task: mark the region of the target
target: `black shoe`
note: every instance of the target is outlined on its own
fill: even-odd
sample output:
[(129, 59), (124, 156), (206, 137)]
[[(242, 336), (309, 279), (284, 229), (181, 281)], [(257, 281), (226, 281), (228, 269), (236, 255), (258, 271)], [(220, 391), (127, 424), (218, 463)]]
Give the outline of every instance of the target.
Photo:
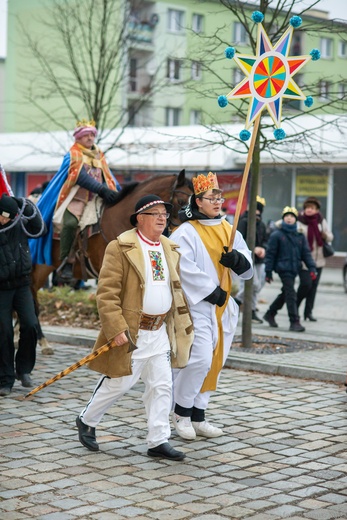
[(71, 282), (73, 278), (73, 265), (70, 263), (66, 263), (58, 274), (60, 279), (64, 282)]
[(78, 429), (79, 435), (79, 440), (81, 444), (91, 451), (99, 451), (99, 446), (96, 441), (95, 432), (95, 428), (87, 425), (83, 423), (79, 416), (76, 419), (76, 424)]
[(167, 442), (164, 443), (159, 445), (153, 448), (148, 449), (147, 451), (147, 455), (152, 457), (165, 458), (167, 459), (180, 461), (184, 459), (186, 456), (184, 453), (176, 450)]
[(265, 321), (267, 321), (270, 326), (270, 327), (277, 328), (278, 326), (278, 325), (275, 320), (273, 315), (270, 314), (268, 310), (263, 317)]
[(255, 310), (253, 310), (252, 313), (252, 322), (260, 324), (264, 323), (263, 322), (263, 320), (258, 317)]
[(307, 320), (312, 322), (316, 322), (317, 320), (318, 319), (314, 318), (312, 314), (307, 314), (309, 315), (305, 315), (304, 319), (305, 321)]
[(16, 375), (17, 379), (21, 381), (23, 387), (25, 387), (29, 388), (34, 386), (31, 378), (29, 374), (22, 374), (20, 375), (18, 374)]
[(7, 386), (2, 386), (4, 387), (0, 387), (0, 396), (6, 396), (10, 395), (11, 391), (11, 387)]
[(290, 328), (289, 330), (292, 331), (299, 332), (303, 332), (305, 331), (305, 327), (302, 326), (298, 320), (297, 322), (295, 322), (291, 323)]

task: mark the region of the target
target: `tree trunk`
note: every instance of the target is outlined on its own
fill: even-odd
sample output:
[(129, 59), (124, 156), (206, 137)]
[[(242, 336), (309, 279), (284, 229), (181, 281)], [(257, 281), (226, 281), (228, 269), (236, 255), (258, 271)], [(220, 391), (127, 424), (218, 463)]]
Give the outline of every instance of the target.
[[(253, 260), (254, 262), (254, 254), (256, 231), (256, 199), (259, 189), (260, 157), (260, 133), (258, 132), (256, 139), (252, 161), (250, 181), (250, 190), (248, 216), (247, 233), (246, 241), (250, 250), (252, 251)], [(243, 306), (242, 331), (242, 346), (245, 348), (252, 348), (252, 305), (253, 283), (253, 278), (245, 282), (245, 286)]]

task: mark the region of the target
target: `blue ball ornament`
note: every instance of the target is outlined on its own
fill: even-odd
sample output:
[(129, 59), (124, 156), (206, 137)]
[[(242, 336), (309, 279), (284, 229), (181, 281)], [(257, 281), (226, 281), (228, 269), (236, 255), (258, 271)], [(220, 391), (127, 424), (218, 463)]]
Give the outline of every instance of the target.
[(233, 47), (227, 47), (224, 52), (226, 58), (230, 59), (234, 59), (233, 58), (235, 54), (235, 48)]
[(264, 19), (264, 14), (259, 11), (254, 11), (251, 16), (253, 22), (257, 23), (261, 23)]
[(221, 108), (223, 108), (227, 106), (228, 105), (228, 101), (226, 96), (224, 95), (222, 95), (218, 97), (218, 103)]
[(293, 28), (297, 28), (301, 26), (302, 22), (302, 20), (300, 16), (296, 16), (291, 17), (290, 22), (290, 26), (291, 24)]
[(312, 61), (316, 61), (320, 59), (321, 55), (320, 51), (318, 49), (315, 49), (311, 50), (310, 54), (312, 58)]
[(242, 141), (246, 141), (250, 138), (251, 134), (248, 130), (244, 129), (239, 133), (239, 136)]
[(274, 136), (276, 140), (281, 140), (285, 139), (286, 135), (285, 131), (283, 129), (279, 128), (277, 128), (274, 132)]
[(313, 105), (314, 101), (313, 97), (311, 96), (307, 96), (306, 101), (305, 99), (304, 103), (306, 107), (311, 107)]

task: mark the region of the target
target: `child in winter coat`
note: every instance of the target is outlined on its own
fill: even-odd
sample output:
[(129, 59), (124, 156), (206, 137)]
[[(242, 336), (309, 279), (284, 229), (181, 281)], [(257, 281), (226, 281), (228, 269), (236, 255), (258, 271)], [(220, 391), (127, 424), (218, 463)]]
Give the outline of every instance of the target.
[(281, 292), (276, 298), (270, 306), (264, 317), (271, 327), (278, 327), (275, 318), (277, 313), (283, 306), (286, 302), (290, 323), (290, 331), (302, 332), (306, 330), (300, 323), (297, 304), (297, 296), (294, 285), (296, 276), (300, 273), (302, 261), (306, 266), (313, 280), (316, 278), (316, 266), (309, 249), (307, 241), (304, 235), (298, 233), (297, 226), (298, 210), (294, 207), (286, 206), (283, 210), (281, 228), (271, 234), (266, 252), (265, 263), (266, 280), (269, 284), (273, 281), (272, 274), (274, 270), (279, 276), (282, 282), (282, 287)]

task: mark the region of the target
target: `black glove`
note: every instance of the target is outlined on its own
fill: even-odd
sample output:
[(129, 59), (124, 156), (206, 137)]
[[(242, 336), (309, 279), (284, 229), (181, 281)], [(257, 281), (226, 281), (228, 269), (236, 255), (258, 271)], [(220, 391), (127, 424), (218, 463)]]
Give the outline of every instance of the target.
[(225, 253), (222, 253), (221, 258), (219, 262), (224, 266), (233, 270), (236, 274), (240, 275), (247, 271), (251, 267), (250, 263), (244, 255), (238, 251), (234, 249), (228, 253), (228, 247), (224, 246)]
[(104, 199), (107, 204), (113, 205), (117, 203), (119, 199), (119, 193), (108, 188), (103, 186), (99, 191), (99, 195)]
[(223, 290), (220, 286), (217, 286), (216, 288), (211, 294), (204, 298), (204, 300), (214, 305), (221, 307), (223, 306), (226, 300), (227, 294), (227, 292)]
[(266, 272), (266, 279), (265, 277), (266, 282), (270, 284), (273, 281), (272, 272)]

